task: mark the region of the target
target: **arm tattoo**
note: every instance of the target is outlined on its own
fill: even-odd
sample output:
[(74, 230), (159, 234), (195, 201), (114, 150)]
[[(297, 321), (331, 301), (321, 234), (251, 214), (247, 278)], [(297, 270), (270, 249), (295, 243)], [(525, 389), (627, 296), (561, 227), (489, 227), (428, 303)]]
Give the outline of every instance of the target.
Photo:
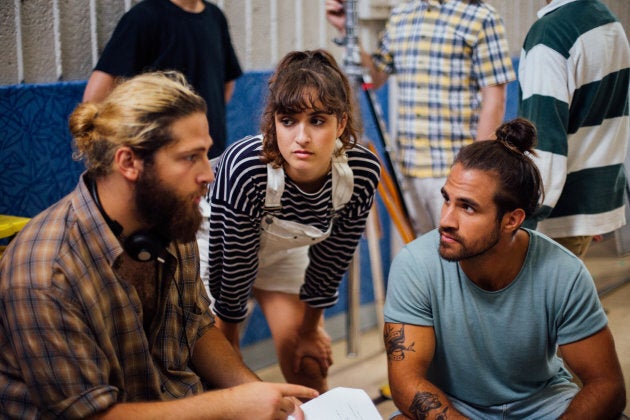
[(399, 361), (405, 359), (405, 351), (411, 351), (415, 352), (414, 348), (415, 342), (413, 342), (409, 345), (405, 347), (405, 342), (404, 325), (401, 325), (400, 330), (394, 330), (394, 327), (390, 326), (386, 326), (386, 330), (384, 334), (384, 338), (387, 354), (390, 361)]
[[(438, 395), (427, 392), (417, 392), (408, 410), (413, 414), (415, 419), (422, 420), (426, 419), (429, 411), (442, 407), (442, 404), (439, 399)], [(447, 419), (447, 413), (448, 407), (445, 407), (441, 412), (437, 414), (435, 418), (441, 420)]]

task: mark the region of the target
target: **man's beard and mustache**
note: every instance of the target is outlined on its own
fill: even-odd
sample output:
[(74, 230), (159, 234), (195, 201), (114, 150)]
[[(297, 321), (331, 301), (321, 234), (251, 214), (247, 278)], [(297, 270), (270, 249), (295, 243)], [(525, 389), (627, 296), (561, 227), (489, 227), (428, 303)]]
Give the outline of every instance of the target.
[(440, 239), (439, 252), (440, 256), (444, 259), (451, 262), (457, 262), (462, 260), (471, 259), (483, 255), (495, 247), (500, 240), (500, 224), (497, 224), (496, 228), (489, 232), (485, 237), (478, 239), (471, 243), (458, 235), (454, 229), (440, 227), (439, 230), (440, 233), (444, 232), (449, 236), (455, 239), (460, 246), (460, 250), (453, 250), (452, 245), (443, 244)]
[(152, 164), (145, 165), (145, 169), (140, 176), (136, 185), (135, 198), (135, 205), (143, 222), (150, 226), (150, 230), (161, 236), (168, 241), (190, 242), (194, 240), (202, 221), (202, 217), (199, 207), (196, 203), (195, 198), (205, 195), (207, 188), (202, 188), (198, 191), (185, 197), (180, 196), (176, 191), (166, 185), (158, 176)]

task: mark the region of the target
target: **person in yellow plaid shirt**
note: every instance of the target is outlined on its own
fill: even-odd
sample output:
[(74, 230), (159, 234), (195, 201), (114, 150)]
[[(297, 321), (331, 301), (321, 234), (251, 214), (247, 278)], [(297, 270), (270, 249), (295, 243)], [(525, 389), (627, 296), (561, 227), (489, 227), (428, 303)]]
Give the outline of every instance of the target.
[[(382, 86), (390, 74), (395, 74), (397, 83), (397, 159), (405, 179), (404, 187), (416, 234), (424, 233), (438, 226), (443, 201), (440, 192), (455, 156), (461, 148), (477, 139), (488, 139), (504, 118), (506, 84), (515, 79), (502, 19), (492, 6), (482, 1), (468, 0), (414, 0), (402, 2), (392, 10), (377, 51), (371, 55), (362, 50), (362, 63), (368, 69), (375, 89)], [(344, 0), (326, 0), (327, 17), (330, 23), (342, 33), (345, 29)]]

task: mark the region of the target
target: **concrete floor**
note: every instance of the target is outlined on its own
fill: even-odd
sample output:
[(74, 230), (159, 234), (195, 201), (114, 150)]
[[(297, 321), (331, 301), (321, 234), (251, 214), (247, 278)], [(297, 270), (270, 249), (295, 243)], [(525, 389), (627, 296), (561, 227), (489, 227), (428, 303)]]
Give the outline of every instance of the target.
[[(592, 245), (586, 257), (585, 262), (595, 280), (603, 304), (609, 318), (609, 325), (613, 333), (618, 354), (624, 371), (628, 401), (630, 401), (630, 326), (630, 265), (630, 254), (623, 256), (618, 255), (614, 236), (610, 236), (601, 241)], [(363, 332), (359, 344), (359, 354), (354, 357), (346, 357), (346, 341), (334, 342), (333, 348), (335, 363), (330, 371), (329, 384), (331, 388), (339, 386), (364, 389), (373, 400), (385, 420), (396, 409), (392, 401), (381, 397), (379, 390), (382, 386), (387, 384), (386, 358), (382, 342), (381, 332), (375, 328)], [(277, 364), (257, 371), (263, 380), (279, 382), (283, 380)], [(630, 416), (630, 407), (626, 406), (625, 414)]]

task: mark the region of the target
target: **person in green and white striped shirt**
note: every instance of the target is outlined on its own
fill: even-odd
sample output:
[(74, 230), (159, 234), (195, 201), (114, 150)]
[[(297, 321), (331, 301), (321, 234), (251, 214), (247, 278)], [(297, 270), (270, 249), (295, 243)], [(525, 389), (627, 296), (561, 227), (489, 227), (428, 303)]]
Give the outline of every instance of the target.
[(546, 197), (542, 208), (528, 223), (527, 227), (534, 227), (561, 243), (577, 255), (583, 257), (593, 237), (616, 230), (625, 224), (624, 193), (627, 181), (624, 166), (630, 135), (630, 123), (628, 101), (630, 73), (630, 49), (625, 31), (613, 13), (599, 0), (548, 0), (547, 5), (538, 12), (539, 19), (530, 29), (524, 42), (519, 68), (520, 97), (519, 116), (529, 119), (536, 125), (539, 137), (535, 161), (543, 177)]

